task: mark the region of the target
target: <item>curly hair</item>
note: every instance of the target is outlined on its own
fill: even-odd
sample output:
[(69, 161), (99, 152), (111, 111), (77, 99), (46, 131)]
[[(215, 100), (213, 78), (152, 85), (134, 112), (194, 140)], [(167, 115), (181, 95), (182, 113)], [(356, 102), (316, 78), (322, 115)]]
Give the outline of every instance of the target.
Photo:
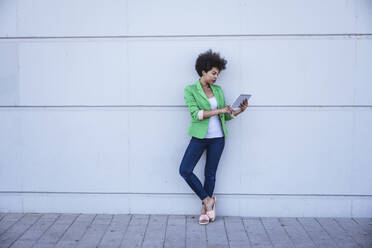
[(226, 59), (220, 57), (220, 54), (209, 49), (209, 50), (203, 53), (199, 54), (199, 55), (196, 61), (195, 68), (199, 76), (202, 76), (202, 71), (208, 72), (209, 71), (214, 67), (218, 68), (220, 72), (226, 68), (227, 60), (224, 60)]

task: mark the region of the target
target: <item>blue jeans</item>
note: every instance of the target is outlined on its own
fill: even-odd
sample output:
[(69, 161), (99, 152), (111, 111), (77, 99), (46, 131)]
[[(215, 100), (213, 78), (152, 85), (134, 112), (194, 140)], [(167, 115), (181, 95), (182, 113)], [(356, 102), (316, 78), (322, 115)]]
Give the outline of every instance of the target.
[[(192, 137), (183, 157), (179, 170), (180, 175), (185, 179), (187, 183), (196, 194), (202, 200), (208, 196), (212, 197), (214, 189), (216, 178), (216, 173), (218, 165), (225, 143), (225, 137), (213, 138), (207, 138), (201, 139)], [(201, 183), (197, 176), (193, 172), (196, 165), (205, 150), (207, 150), (206, 159), (206, 163), (204, 172), (205, 176), (204, 187)]]

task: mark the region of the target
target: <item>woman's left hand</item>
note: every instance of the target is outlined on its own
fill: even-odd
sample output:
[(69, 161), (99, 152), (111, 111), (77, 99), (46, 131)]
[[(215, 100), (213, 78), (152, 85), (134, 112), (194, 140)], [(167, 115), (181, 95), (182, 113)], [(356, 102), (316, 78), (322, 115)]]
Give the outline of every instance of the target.
[(245, 110), (248, 106), (248, 100), (246, 99), (240, 104), (240, 108), (242, 112), (245, 111)]

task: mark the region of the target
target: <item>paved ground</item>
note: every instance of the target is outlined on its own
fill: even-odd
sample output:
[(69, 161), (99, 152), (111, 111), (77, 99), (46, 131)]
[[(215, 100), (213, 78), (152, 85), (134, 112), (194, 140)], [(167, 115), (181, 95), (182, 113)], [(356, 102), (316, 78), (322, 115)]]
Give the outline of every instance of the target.
[(119, 214), (115, 215), (105, 214), (59, 214), (51, 213), (47, 214), (33, 213), (0, 213), (0, 247), (24, 248), (31, 247), (39, 247), (46, 248), (55, 247), (59, 248), (66, 247), (87, 248), (106, 247), (110, 248), (123, 247), (167, 247), (171, 248), (186, 247), (198, 248), (207, 247), (254, 247), (258, 248), (281, 247), (285, 248), (296, 247), (322, 247), (326, 248), (339, 247), (372, 247), (372, 218), (277, 218), (265, 217), (261, 218), (237, 217), (224, 217), (218, 216), (215, 222), (205, 226), (199, 225), (197, 221), (198, 216), (170, 215), (131, 215)]

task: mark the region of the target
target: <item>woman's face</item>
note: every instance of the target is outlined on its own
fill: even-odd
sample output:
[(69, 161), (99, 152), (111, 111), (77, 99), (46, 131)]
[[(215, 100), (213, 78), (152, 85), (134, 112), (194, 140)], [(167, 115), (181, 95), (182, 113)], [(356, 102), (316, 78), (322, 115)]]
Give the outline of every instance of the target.
[(219, 71), (219, 69), (215, 67), (211, 67), (213, 68), (207, 72), (203, 71), (202, 72), (202, 77), (203, 77), (205, 82), (209, 84), (214, 84), (216, 81), (218, 77)]

